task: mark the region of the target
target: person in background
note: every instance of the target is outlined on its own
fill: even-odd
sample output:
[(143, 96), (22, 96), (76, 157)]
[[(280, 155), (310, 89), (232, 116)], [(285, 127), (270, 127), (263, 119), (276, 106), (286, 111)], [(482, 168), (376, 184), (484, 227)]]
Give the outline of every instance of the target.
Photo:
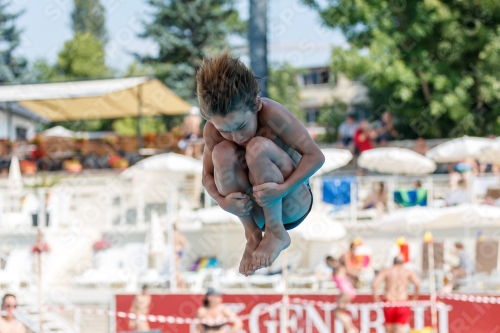
[(448, 281), (443, 288), (443, 292), (450, 292), (456, 288), (457, 279), (465, 277), (469, 274), (473, 274), (475, 271), (472, 261), (466, 252), (462, 243), (458, 242), (455, 245), (456, 253), (458, 257), (459, 261), (458, 266), (452, 267), (452, 268), (448, 277)]
[(341, 291), (337, 299), (337, 307), (334, 311), (335, 317), (341, 321), (344, 326), (347, 333), (356, 333), (360, 331), (354, 326), (351, 317), (347, 313), (346, 306), (352, 302), (356, 296), (356, 291), (355, 289), (349, 280), (347, 274), (347, 269), (344, 261), (342, 258), (338, 260), (330, 257), (329, 264), (333, 269), (333, 279), (337, 285), (337, 288)]
[(327, 267), (330, 274), (333, 274), (334, 266), (334, 258), (330, 255), (325, 258), (326, 267)]
[(414, 185), (415, 190), (417, 190), (421, 188), (422, 188), (422, 182), (419, 180), (417, 180)]
[(425, 155), (429, 149), (429, 148), (426, 144), (425, 139), (421, 137), (418, 137), (416, 141), (416, 145), (414, 149), (414, 151), (420, 154), (425, 156)]
[(447, 193), (445, 201), (447, 206), (453, 206), (465, 203), (469, 203), (470, 201), (470, 197), (469, 193), (467, 189), (467, 184), (465, 180), (461, 178), (458, 182), (458, 187), (456, 188), (451, 188)]
[[(354, 147), (355, 145), (354, 153), (356, 160), (359, 155), (364, 151), (372, 149), (373, 145), (372, 144), (372, 139), (376, 137), (376, 131), (370, 128), (370, 123), (366, 120), (362, 120), (359, 124), (359, 126), (354, 135)], [(358, 167), (356, 172), (358, 176), (362, 176), (366, 174), (367, 170), (362, 168)]]
[[(414, 284), (414, 292), (412, 300), (418, 300), (420, 281), (415, 272), (411, 271), (404, 267), (404, 261), (403, 256), (399, 255), (394, 258), (392, 267), (381, 270), (372, 283), (373, 297), (375, 302), (380, 302), (381, 298), (378, 294), (378, 288), (381, 282), (385, 282), (385, 290), (384, 297), (386, 302), (395, 302), (408, 301), (408, 288), (410, 284)], [(384, 313), (386, 330), (387, 333), (401, 333), (405, 332), (404, 327), (407, 324), (411, 314), (411, 310), (409, 306), (387, 306), (383, 308)]]
[(0, 333), (26, 333), (26, 329), (24, 325), (14, 317), (14, 312), (17, 307), (17, 300), (15, 295), (11, 294), (5, 294), (2, 299), (2, 304), (1, 306), (2, 314), (0, 318)]
[(184, 235), (178, 230), (176, 225), (174, 223), (174, 248), (176, 257), (177, 285), (180, 289), (188, 288), (187, 287), (186, 283), (182, 275), (182, 271), (184, 270), (183, 263), (186, 250), (188, 249), (190, 244)]
[[(196, 318), (201, 320), (212, 321), (216, 322), (212, 324), (206, 323), (198, 324), (195, 329), (195, 333), (204, 333), (208, 332), (213, 333), (227, 333), (225, 332), (236, 333), (243, 327), (242, 321), (227, 307), (223, 304), (222, 295), (221, 293), (212, 288), (208, 288), (204, 298), (202, 307), (198, 308)], [(226, 330), (226, 326), (231, 325), (228, 323), (232, 323), (230, 330)]]
[[(497, 175), (500, 173), (500, 169), (498, 164), (482, 163), (479, 166), (479, 173), (480, 175), (484, 175), (487, 172), (491, 172), (496, 175)], [(495, 135), (491, 134), (486, 137), (490, 139), (495, 139), (496, 137)]]
[(189, 115), (184, 117), (182, 127), (181, 127), (184, 137), (179, 143), (179, 147), (185, 151), (185, 155), (188, 156), (197, 158), (201, 157), (202, 152), (201, 149), (202, 146), (196, 142), (201, 136), (201, 131), (200, 127), (202, 120), (199, 109), (198, 107), (192, 107), (190, 111)]
[(372, 144), (371, 140), (375, 134), (371, 128), (369, 122), (365, 119), (359, 123), (358, 129), (354, 132), (354, 142), (356, 150), (355, 150), (358, 155), (367, 150), (372, 149)]
[(452, 190), (457, 188), (459, 184), (458, 184), (460, 180), (465, 180), (467, 176), (471, 174), (474, 175), (478, 175), (479, 171), (478, 165), (474, 158), (470, 157), (460, 162), (453, 164), (452, 162), (449, 166), (450, 182), (450, 187)]
[(354, 137), (355, 133), (358, 128), (358, 125), (353, 114), (348, 114), (345, 121), (340, 124), (338, 131), (338, 139), (341, 147), (349, 149), (352, 152), (354, 152)]
[(151, 295), (149, 294), (148, 285), (143, 285), (141, 294), (136, 295), (133, 301), (130, 309), (130, 313), (136, 314), (137, 318), (129, 320), (129, 329), (139, 331), (149, 331), (150, 329), (148, 320), (143, 318), (139, 318), (140, 315), (147, 316), (149, 315), (151, 302)]
[(357, 285), (359, 280), (359, 276), (361, 272), (362, 265), (358, 260), (355, 252), (358, 245), (358, 243), (353, 241), (350, 245), (349, 250), (340, 256), (340, 260), (343, 262), (346, 269), (346, 273), (352, 284), (355, 286)]
[(388, 112), (383, 112), (381, 119), (378, 124), (377, 128), (377, 132), (376, 141), (381, 147), (387, 146), (387, 141), (392, 139), (396, 137), (398, 133), (394, 128), (393, 120), (392, 119), (392, 115)]
[(387, 203), (388, 199), (387, 194), (385, 190), (385, 184), (379, 181), (377, 189), (377, 183), (372, 183), (372, 192), (368, 195), (363, 204), (363, 209), (368, 209), (375, 208), (377, 211), (378, 217), (382, 216), (387, 208)]
[(174, 223), (174, 247), (176, 255), (176, 261), (177, 269), (181, 269), (183, 256), (184, 256), (185, 252), (189, 247), (189, 243), (185, 236), (178, 230), (176, 225)]

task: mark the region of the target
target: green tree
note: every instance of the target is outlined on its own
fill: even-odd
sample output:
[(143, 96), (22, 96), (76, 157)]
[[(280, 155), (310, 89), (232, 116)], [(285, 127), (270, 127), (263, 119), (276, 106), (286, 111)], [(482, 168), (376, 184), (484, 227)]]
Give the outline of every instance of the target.
[[(65, 42), (63, 49), (59, 52), (57, 62), (54, 68), (56, 72), (48, 80), (62, 80), (98, 78), (109, 77), (112, 73), (105, 63), (105, 55), (102, 42), (89, 33), (76, 33), (73, 39)], [(95, 119), (97, 120), (73, 121), (62, 122), (58, 124), (76, 131), (96, 131), (111, 130), (112, 123), (112, 119)], [(38, 66), (42, 69), (41, 73), (51, 74), (42, 60)]]
[(283, 63), (276, 67), (269, 70), (268, 87), (269, 97), (285, 106), (290, 111), (300, 120), (304, 120), (304, 112), (299, 104), (300, 97), (299, 92), (299, 88), (297, 82), (297, 77), (302, 71), (294, 67), (287, 63)]
[(105, 63), (105, 54), (102, 42), (89, 33), (76, 33), (72, 40), (65, 42), (64, 46), (58, 55), (57, 65), (56, 66), (58, 74), (67, 79), (100, 78), (109, 76), (111, 72)]
[(105, 25), (105, 9), (99, 0), (74, 0), (74, 8), (71, 14), (72, 23), (72, 27), (75, 34), (80, 33), (89, 33), (104, 44), (107, 42), (107, 33)]
[[(115, 132), (121, 135), (128, 136), (137, 136), (137, 117), (127, 117), (125, 118), (119, 119), (113, 122), (112, 127)], [(166, 128), (165, 124), (160, 116), (153, 117), (143, 117), (141, 120), (141, 134), (155, 134), (165, 132)]]
[(22, 30), (18, 29), (16, 25), (16, 19), (23, 13), (21, 12), (13, 13), (9, 11), (10, 1), (0, 0), (0, 83), (10, 82), (14, 82), (22, 80), (24, 75), (26, 75), (27, 63), (26, 59), (15, 54), (21, 42), (21, 36)]
[(196, 86), (195, 75), (201, 59), (208, 53), (220, 50), (227, 46), (227, 37), (232, 33), (242, 33), (244, 27), (238, 16), (238, 12), (234, 9), (232, 0), (148, 0), (147, 2), (152, 10), (151, 18), (144, 26), (144, 30), (139, 37), (152, 39), (159, 47), (158, 55), (136, 56), (142, 63), (154, 65), (157, 76), (170, 88), (180, 96), (193, 104), (197, 104), (195, 93)]
[(360, 78), (369, 89), (372, 102), (372, 117), (379, 117), (383, 111), (391, 111), (399, 120), (398, 129), (405, 137), (426, 136), (430, 137), (457, 136), (464, 134), (482, 135), (496, 132), (500, 127), (500, 75), (497, 62), (500, 58), (500, 6), (493, 0), (476, 1), (470, 0), (431, 0), (419, 1), (347, 0), (302, 0), (317, 9), (325, 26), (342, 29), (350, 45), (349, 49), (335, 48), (332, 55), (332, 67), (334, 72), (341, 72), (351, 78)]
[(49, 63), (46, 59), (41, 58), (36, 60), (30, 64), (29, 73), (29, 79), (26, 81), (33, 82), (46, 82), (53, 81), (57, 79), (57, 71), (55, 67)]

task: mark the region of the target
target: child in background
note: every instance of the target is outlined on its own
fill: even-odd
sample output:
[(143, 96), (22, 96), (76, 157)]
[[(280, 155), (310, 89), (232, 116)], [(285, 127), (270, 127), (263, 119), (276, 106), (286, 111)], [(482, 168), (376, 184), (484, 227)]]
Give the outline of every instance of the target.
[(289, 246), (291, 241), (287, 231), (299, 225), (311, 210), (313, 201), (308, 179), (324, 164), (324, 156), (302, 123), (282, 105), (268, 98), (260, 98), (258, 82), (253, 73), (238, 58), (234, 58), (224, 51), (221, 55), (204, 59), (197, 74), (197, 90), (201, 114), (207, 120), (204, 130), (205, 147), (203, 159), (203, 184), (211, 197), (225, 210), (239, 217), (244, 227), (247, 241), (239, 270), (242, 275), (249, 275), (258, 269), (270, 266), (280, 253)]
[(338, 260), (328, 256), (327, 261), (328, 266), (333, 267), (333, 279), (337, 286), (340, 291), (340, 293), (337, 299), (337, 307), (334, 312), (336, 318), (340, 320), (344, 326), (347, 333), (357, 333), (359, 332), (352, 322), (351, 317), (347, 314), (346, 310), (346, 306), (352, 302), (356, 296), (356, 292), (355, 289), (349, 280), (347, 276), (347, 270), (343, 259)]

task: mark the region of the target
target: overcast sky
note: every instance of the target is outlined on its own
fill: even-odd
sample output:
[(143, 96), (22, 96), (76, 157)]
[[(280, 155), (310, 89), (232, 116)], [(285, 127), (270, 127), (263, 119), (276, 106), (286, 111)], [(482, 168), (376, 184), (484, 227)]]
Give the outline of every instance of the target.
[[(325, 65), (329, 59), (330, 50), (332, 45), (346, 45), (345, 39), (341, 33), (321, 26), (318, 15), (313, 11), (299, 3), (299, 0), (269, 0), (268, 22), (269, 26), (269, 61), (273, 63), (287, 61), (297, 67), (311, 67)], [(11, 0), (13, 11), (24, 10), (25, 12), (18, 20), (18, 26), (24, 30), (20, 53), (29, 59), (46, 58), (50, 63), (54, 62), (64, 42), (72, 38), (70, 15), (73, 5), (73, 0)], [(136, 36), (142, 29), (141, 20), (147, 19), (148, 8), (144, 1), (132, 0), (100, 0), (106, 9), (106, 23), (110, 40), (107, 46), (107, 64), (116, 69), (125, 70), (128, 64), (133, 60), (128, 52), (153, 53), (157, 50), (152, 42), (140, 39)], [(237, 0), (238, 9), (244, 18), (248, 17), (248, 0)], [(233, 40), (237, 43), (242, 41)]]

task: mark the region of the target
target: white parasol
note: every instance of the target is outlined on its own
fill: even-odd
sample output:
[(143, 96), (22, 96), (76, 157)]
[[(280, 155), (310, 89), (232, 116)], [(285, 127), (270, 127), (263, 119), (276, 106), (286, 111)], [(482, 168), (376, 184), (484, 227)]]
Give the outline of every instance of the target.
[(463, 136), (463, 137), (451, 140), (441, 144), (433, 148), (426, 153), (426, 156), (432, 159), (437, 163), (450, 163), (459, 162), (467, 158), (474, 157), (486, 147), (490, 145), (493, 141), (493, 139), (476, 137)]
[(493, 227), (500, 226), (500, 207), (474, 204), (464, 204), (456, 206), (439, 208), (420, 207), (402, 208), (382, 218), (377, 226), (380, 230), (393, 231), (402, 231), (411, 232), (427, 230), (442, 229), (467, 228), (476, 227)]
[(47, 137), (57, 137), (72, 138), (76, 136), (76, 133), (62, 126), (57, 126), (53, 127), (42, 132), (41, 135)]
[(436, 168), (435, 162), (428, 158), (408, 149), (395, 147), (387, 147), (385, 148), (377, 148), (365, 151), (361, 154), (358, 160), (358, 165), (364, 168), (382, 173), (419, 175), (432, 173)]
[(484, 163), (499, 164), (500, 162), (500, 137), (493, 140), (492, 141), (489, 145), (487, 145), (480, 150), (475, 156), (480, 162)]
[(19, 160), (17, 156), (13, 156), (11, 160), (8, 177), (8, 181), (7, 184), (8, 190), (11, 195), (19, 195), (22, 193), (23, 189), (23, 183), (19, 162)]
[(342, 167), (348, 164), (352, 160), (353, 156), (351, 152), (346, 149), (327, 148), (322, 150), (325, 157), (325, 162), (323, 166), (315, 173), (315, 177), (329, 172)]
[(169, 171), (187, 174), (201, 174), (203, 167), (202, 162), (194, 158), (179, 154), (173, 153), (166, 153), (162, 154), (159, 154), (142, 160), (136, 164), (128, 168), (122, 172), (122, 176), (128, 178), (133, 176), (133, 175), (142, 173), (142, 171)]

